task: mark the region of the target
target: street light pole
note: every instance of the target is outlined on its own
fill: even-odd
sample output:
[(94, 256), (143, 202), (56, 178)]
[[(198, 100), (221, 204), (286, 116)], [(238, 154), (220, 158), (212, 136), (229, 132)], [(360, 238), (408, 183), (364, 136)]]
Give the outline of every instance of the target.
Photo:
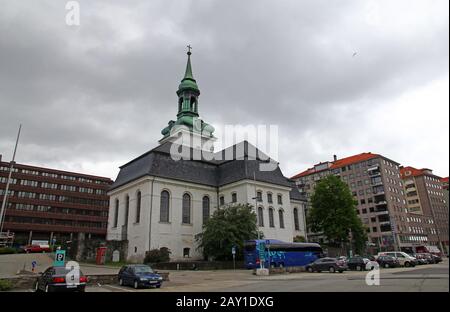
[(6, 205), (9, 191), (9, 187), (13, 169), (15, 161), (15, 157), (16, 153), (22, 125), (20, 124), (13, 154), (13, 156), (12, 160), (10, 164), (10, 168), (7, 182), (0, 212), (0, 233), (2, 233), (4, 220), (4, 215), (6, 211)]

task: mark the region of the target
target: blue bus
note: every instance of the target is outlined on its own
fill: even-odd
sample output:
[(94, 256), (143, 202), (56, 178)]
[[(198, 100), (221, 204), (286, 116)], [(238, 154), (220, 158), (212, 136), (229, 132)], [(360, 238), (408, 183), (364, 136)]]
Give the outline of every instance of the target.
[(287, 243), (282, 241), (271, 239), (265, 239), (263, 240), (252, 240), (244, 242), (244, 255), (245, 267), (248, 269), (260, 268), (260, 252), (259, 248), (261, 242), (265, 244), (264, 257), (264, 268), (275, 267), (305, 266), (313, 262), (317, 259), (324, 256), (321, 246), (315, 243)]

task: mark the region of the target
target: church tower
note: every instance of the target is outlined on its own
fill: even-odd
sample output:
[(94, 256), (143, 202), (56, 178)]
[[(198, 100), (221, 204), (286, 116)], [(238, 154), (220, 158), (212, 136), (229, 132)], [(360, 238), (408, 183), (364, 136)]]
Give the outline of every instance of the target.
[(177, 140), (177, 142), (195, 148), (209, 151), (213, 151), (213, 144), (216, 139), (213, 134), (215, 128), (200, 119), (198, 111), (198, 100), (200, 93), (196, 80), (193, 78), (191, 60), (191, 47), (188, 45), (187, 59), (187, 63), (184, 77), (181, 82), (176, 93), (178, 97), (178, 111), (176, 121), (171, 120), (168, 124), (161, 132), (163, 138), (159, 141), (161, 144), (169, 141), (173, 141)]

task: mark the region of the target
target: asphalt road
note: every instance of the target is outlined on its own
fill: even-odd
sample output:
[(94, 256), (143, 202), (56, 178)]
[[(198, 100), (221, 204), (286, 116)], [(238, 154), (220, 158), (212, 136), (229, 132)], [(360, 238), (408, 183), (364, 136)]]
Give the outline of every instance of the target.
[(235, 271), (171, 271), (170, 276), (171, 281), (164, 284), (161, 289), (143, 289), (135, 290), (130, 287), (121, 287), (117, 285), (103, 285), (86, 288), (88, 292), (118, 292), (122, 291), (131, 292), (187, 292), (311, 292), (432, 292), (449, 292), (449, 263), (447, 259), (442, 264), (426, 265), (413, 268), (380, 269), (380, 285), (370, 286), (366, 284), (366, 272), (345, 272), (341, 274), (337, 273), (306, 273), (275, 275), (264, 277), (253, 276), (250, 271), (239, 270)]

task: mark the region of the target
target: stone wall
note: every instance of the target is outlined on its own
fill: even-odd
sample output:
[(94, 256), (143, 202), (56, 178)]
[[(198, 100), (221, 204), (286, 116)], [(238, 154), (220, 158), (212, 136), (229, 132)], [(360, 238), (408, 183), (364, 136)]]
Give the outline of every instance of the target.
[[(181, 262), (172, 262), (149, 264), (153, 269), (172, 270), (194, 270), (192, 269), (201, 270), (214, 270), (233, 269), (234, 267), (232, 261), (185, 261)], [(236, 269), (244, 269), (244, 261), (236, 261)]]

